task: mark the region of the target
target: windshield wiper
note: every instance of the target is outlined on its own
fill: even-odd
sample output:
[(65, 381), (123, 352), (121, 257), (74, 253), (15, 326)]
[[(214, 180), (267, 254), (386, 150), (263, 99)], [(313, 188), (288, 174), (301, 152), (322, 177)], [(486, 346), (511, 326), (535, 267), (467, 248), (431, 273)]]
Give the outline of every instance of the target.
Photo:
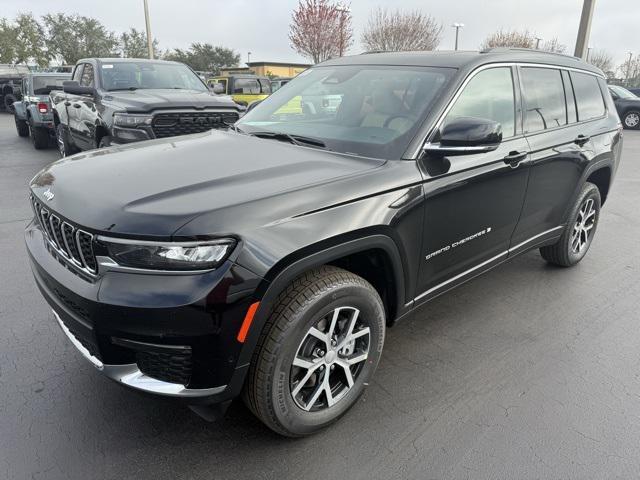
[(275, 139), (281, 141), (287, 141), (295, 145), (302, 146), (311, 146), (329, 150), (325, 143), (321, 140), (312, 137), (308, 137), (295, 134), (290, 134), (282, 132), (277, 132), (263, 131), (261, 132), (248, 132), (249, 134), (260, 138)]

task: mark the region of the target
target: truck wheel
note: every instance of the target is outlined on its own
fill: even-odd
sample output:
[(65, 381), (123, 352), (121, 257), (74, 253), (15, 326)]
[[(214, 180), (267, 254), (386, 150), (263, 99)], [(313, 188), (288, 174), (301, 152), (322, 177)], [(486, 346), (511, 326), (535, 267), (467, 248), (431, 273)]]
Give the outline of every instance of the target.
[(49, 145), (49, 133), (46, 128), (30, 126), (31, 137), (34, 147), (38, 150), (47, 148)]
[(98, 148), (106, 148), (110, 146), (111, 146), (111, 137), (109, 136), (103, 136), (100, 140), (99, 145), (98, 143)]
[(5, 108), (8, 112), (13, 114), (15, 112), (15, 108), (13, 107), (13, 103), (17, 100), (14, 94), (6, 94), (4, 97), (4, 102)]
[(308, 435), (336, 421), (354, 405), (373, 375), (381, 355), (385, 333), (385, 311), (377, 291), (363, 278), (337, 267), (325, 266), (305, 273), (292, 282), (280, 295), (262, 332), (254, 353), (243, 395), (246, 404), (269, 428), (282, 435), (293, 437)]
[(62, 158), (71, 155), (77, 151), (70, 143), (68, 139), (67, 133), (62, 123), (59, 123), (56, 127), (56, 141), (59, 152)]
[(16, 116), (14, 114), (14, 119), (16, 127), (17, 133), (20, 137), (27, 137), (29, 134), (29, 127), (26, 121), (20, 119)]
[(640, 129), (640, 111), (629, 111), (625, 113), (623, 120), (623, 124), (625, 128), (632, 129)]
[(569, 216), (569, 221), (562, 235), (556, 244), (540, 248), (541, 255), (548, 263), (564, 267), (573, 266), (583, 259), (590, 246), (596, 231), (600, 213), (601, 199), (598, 188), (593, 184), (586, 182)]

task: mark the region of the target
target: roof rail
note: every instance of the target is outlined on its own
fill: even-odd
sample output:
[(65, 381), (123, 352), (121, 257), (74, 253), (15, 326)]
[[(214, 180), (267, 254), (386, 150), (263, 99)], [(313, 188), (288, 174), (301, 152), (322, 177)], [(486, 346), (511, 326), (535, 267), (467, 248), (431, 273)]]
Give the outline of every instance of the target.
[(579, 57), (558, 52), (554, 52), (536, 49), (519, 47), (493, 47), (481, 50), (480, 53), (484, 54), (489, 53), (496, 53), (513, 51), (518, 52), (540, 53), (541, 54), (552, 55), (566, 57), (583, 60)]

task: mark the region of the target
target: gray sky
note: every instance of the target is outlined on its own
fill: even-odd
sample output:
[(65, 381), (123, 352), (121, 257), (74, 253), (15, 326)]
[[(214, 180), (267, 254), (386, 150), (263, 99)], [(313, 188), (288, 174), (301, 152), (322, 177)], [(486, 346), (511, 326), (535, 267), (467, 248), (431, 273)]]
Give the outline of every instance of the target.
[[(242, 62), (246, 61), (248, 51), (252, 52), (251, 59), (255, 61), (305, 61), (290, 48), (287, 33), (292, 11), (298, 0), (149, 0), (153, 36), (159, 40), (162, 49), (188, 46), (192, 42), (207, 42), (232, 48), (242, 54)], [(582, 0), (437, 0), (352, 0), (351, 4), (355, 34), (355, 42), (350, 53), (362, 52), (359, 39), (371, 10), (379, 6), (406, 9), (419, 9), (432, 15), (446, 26), (439, 49), (453, 49), (454, 31), (449, 25), (454, 22), (461, 22), (466, 25), (461, 34), (461, 49), (476, 49), (486, 35), (500, 28), (528, 29), (545, 39), (557, 36), (562, 43), (568, 45), (568, 53), (573, 53), (582, 4)], [(32, 11), (36, 16), (51, 12), (76, 13), (97, 18), (109, 29), (120, 32), (132, 27), (144, 30), (143, 0), (61, 0), (54, 2), (47, 0), (2, 0), (1, 16), (11, 17), (20, 11)], [(640, 27), (640, 2), (636, 0), (597, 0), (589, 46), (609, 51), (614, 57), (617, 64), (623, 62), (629, 50), (640, 53), (637, 32)]]

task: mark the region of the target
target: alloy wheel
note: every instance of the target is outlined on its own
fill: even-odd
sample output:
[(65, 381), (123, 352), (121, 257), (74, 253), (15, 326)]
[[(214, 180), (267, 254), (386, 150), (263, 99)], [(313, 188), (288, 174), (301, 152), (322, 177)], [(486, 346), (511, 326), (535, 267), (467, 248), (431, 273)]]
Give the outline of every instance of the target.
[(624, 121), (626, 126), (630, 128), (634, 128), (637, 127), (640, 122), (640, 114), (634, 112), (627, 115), (626, 114)]
[(596, 222), (596, 211), (594, 207), (594, 200), (590, 198), (584, 202), (579, 211), (577, 218), (571, 237), (570, 247), (573, 254), (580, 254), (587, 246), (589, 242), (591, 232)]
[(371, 332), (357, 308), (344, 306), (335, 309), (313, 325), (304, 336), (297, 350), (291, 367), (290, 382), (290, 392), (296, 404), (305, 411), (320, 411), (332, 407), (350, 391), (362, 371), (369, 354)]

